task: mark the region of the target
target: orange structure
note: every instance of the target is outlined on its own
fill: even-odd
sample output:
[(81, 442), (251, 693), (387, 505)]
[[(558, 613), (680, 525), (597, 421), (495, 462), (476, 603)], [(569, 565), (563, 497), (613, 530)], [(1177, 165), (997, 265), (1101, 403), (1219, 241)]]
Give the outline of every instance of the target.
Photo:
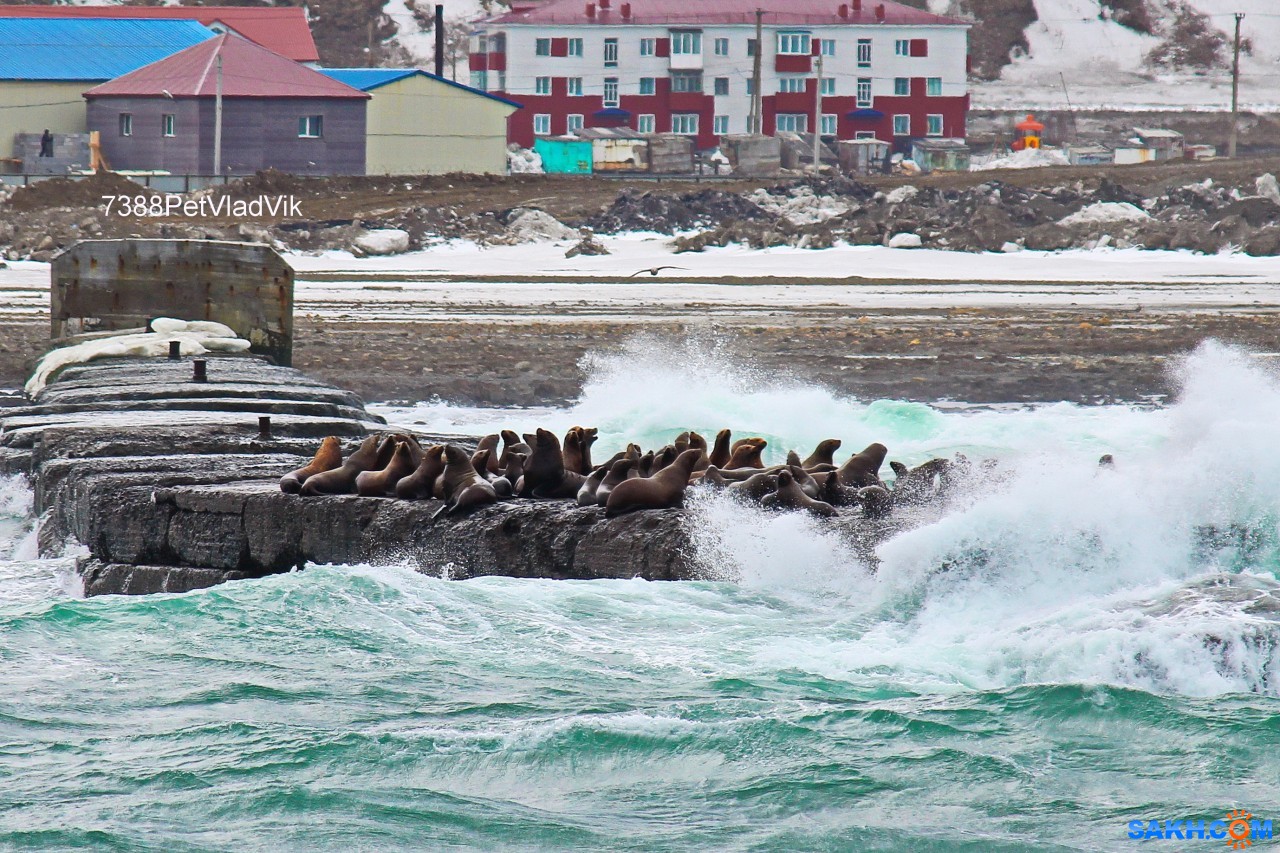
[(1038, 149), (1042, 147), (1043, 133), (1045, 125), (1035, 120), (1034, 115), (1028, 114), (1024, 120), (1015, 125), (1016, 137), (1011, 146), (1013, 150), (1018, 151), (1026, 149)]

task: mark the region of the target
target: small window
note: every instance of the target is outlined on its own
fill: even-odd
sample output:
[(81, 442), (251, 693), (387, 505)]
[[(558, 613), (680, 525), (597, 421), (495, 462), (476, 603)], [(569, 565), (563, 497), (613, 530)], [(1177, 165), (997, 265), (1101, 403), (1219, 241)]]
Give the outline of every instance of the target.
[(753, 57), (756, 55), (757, 45), (757, 40), (751, 37), (747, 42), (747, 57)]
[(672, 115), (672, 133), (686, 135), (697, 135), (699, 131), (699, 114), (695, 113), (677, 113)]
[(910, 56), (910, 40), (902, 39), (895, 40), (895, 56)]
[(488, 40), (486, 36), (482, 35), (477, 37), (475, 53), (486, 53), (489, 51), (488, 44)]
[(644, 38), (640, 40), (640, 55), (643, 57), (650, 57), (655, 55), (656, 51), (656, 38)]
[(506, 91), (506, 75), (505, 71), (494, 72), (496, 81), (495, 90), (498, 91)]
[(551, 95), (551, 85), (552, 78), (548, 76), (540, 76), (535, 78), (535, 95)]
[(777, 128), (778, 132), (782, 132), (803, 133), (807, 131), (807, 114), (778, 114), (776, 118)]
[(836, 114), (823, 114), (821, 117), (821, 125), (820, 134), (826, 136), (833, 136), (837, 134), (838, 120)]
[(129, 113), (119, 113), (119, 136), (132, 136), (133, 131), (132, 124), (133, 115)]
[(713, 132), (717, 135), (724, 135), (729, 133), (729, 115), (716, 115), (713, 119)]
[(926, 79), (926, 95), (933, 97), (937, 97), (942, 95), (942, 79), (939, 77), (930, 77)]
[(825, 77), (822, 79), (821, 90), (823, 95), (836, 95), (836, 79), (833, 77)]
[(894, 79), (894, 92), (895, 96), (908, 96), (910, 93), (910, 79), (899, 77)]
[(873, 131), (856, 131), (854, 139), (875, 139), (877, 134)]
[(604, 42), (604, 65), (607, 67), (617, 67), (618, 63), (618, 40), (615, 38), (607, 38)]
[(537, 38), (535, 45), (535, 54), (538, 56), (551, 56), (551, 46), (552, 40), (549, 38)]
[(483, 91), (487, 91), (488, 78), (487, 71), (472, 71), (470, 75), (471, 87)]
[(836, 41), (833, 39), (822, 39), (820, 42), (820, 51), (822, 56), (836, 56)]
[(779, 32), (778, 37), (778, 53), (784, 55), (811, 55), (811, 37), (809, 33), (799, 33)]
[(655, 115), (651, 114), (643, 114), (638, 116), (637, 127), (638, 132), (642, 133), (651, 134), (655, 132)]
[(930, 136), (943, 136), (943, 116), (940, 114), (929, 114), (927, 117), (927, 126), (926, 133)]
[(672, 30), (671, 35), (671, 55), (701, 55), (702, 51), (702, 32), (694, 31), (680, 31)]
[(717, 77), (714, 82), (714, 94), (720, 96), (727, 96), (729, 93), (729, 78), (725, 77)]
[(716, 38), (714, 42), (714, 54), (720, 56), (729, 56), (729, 38)]
[(893, 116), (893, 132), (895, 136), (910, 136), (910, 116), (903, 114), (897, 114)]
[(671, 91), (677, 93), (701, 93), (703, 89), (703, 76), (701, 72), (691, 71), (673, 71), (671, 75)]
[(858, 78), (856, 94), (858, 107), (870, 107), (872, 103), (872, 78)]
[(162, 114), (162, 136), (167, 137), (175, 137), (175, 114)]
[(641, 77), (639, 80), (639, 95), (654, 95), (656, 92), (656, 78), (650, 77)]
[(569, 114), (567, 117), (567, 133), (575, 133), (584, 127), (584, 116), (581, 114)]
[(746, 81), (746, 94), (749, 96), (753, 96), (755, 93), (755, 87), (754, 80), (749, 77)]
[(603, 103), (604, 107), (617, 107), (619, 104), (619, 89), (618, 78), (604, 78), (604, 90)]
[(581, 96), (583, 93), (583, 79), (580, 77), (571, 77), (567, 79), (567, 94), (571, 96)]
[(806, 90), (806, 78), (802, 77), (781, 77), (779, 80), (779, 93), (804, 93)]
[(320, 138), (322, 135), (322, 116), (318, 115), (304, 116), (299, 118), (299, 129), (298, 136), (302, 138)]
[(583, 48), (583, 38), (572, 38), (568, 40), (567, 52), (568, 50), (568, 56), (582, 57), (584, 55)]
[(872, 60), (872, 39), (859, 39), (857, 43), (857, 63), (858, 67), (870, 67)]
[(551, 118), (550, 114), (536, 114), (533, 119), (534, 135), (550, 135), (551, 131)]

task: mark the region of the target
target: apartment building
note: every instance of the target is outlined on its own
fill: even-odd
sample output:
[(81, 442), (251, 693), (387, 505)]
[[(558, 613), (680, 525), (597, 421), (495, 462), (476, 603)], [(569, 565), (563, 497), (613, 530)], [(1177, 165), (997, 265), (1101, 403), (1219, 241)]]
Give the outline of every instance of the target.
[[(562, 135), (583, 127), (630, 127), (642, 132), (686, 134), (695, 138), (699, 148), (715, 147), (721, 135), (750, 132), (755, 104), (759, 103), (762, 132), (811, 131), (816, 123), (823, 135), (843, 139), (877, 137), (904, 149), (917, 137), (964, 138), (967, 107), (968, 23), (895, 3), (862, 0), (515, 0), (510, 12), (481, 21), (472, 33), (470, 66), (473, 87), (517, 100), (525, 106), (509, 118), (509, 141), (528, 147), (537, 136)], [(760, 51), (760, 98), (753, 97), (755, 52)]]

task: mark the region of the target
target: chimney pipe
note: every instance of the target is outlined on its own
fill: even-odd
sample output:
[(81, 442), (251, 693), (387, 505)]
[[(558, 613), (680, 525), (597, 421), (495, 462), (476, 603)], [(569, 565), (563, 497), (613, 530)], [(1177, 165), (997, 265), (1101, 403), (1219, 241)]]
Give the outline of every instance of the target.
[(435, 33), (435, 73), (437, 77), (444, 77), (445, 47), (444, 10), (443, 4), (436, 4), (435, 9), (434, 25)]
[(622, 17), (625, 19), (631, 19), (631, 3), (627, 2), (626, 3), (622, 3), (620, 8)]
[(886, 8), (884, 4), (878, 4), (875, 8), (875, 16), (877, 20), (883, 22), (886, 17)]
[(840, 4), (838, 12), (840, 18), (845, 19), (849, 18), (849, 6), (846, 2), (845, 4)]

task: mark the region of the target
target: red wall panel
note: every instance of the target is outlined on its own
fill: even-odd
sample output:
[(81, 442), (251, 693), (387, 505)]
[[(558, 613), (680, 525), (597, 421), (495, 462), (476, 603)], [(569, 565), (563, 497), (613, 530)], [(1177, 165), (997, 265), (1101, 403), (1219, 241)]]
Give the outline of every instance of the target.
[(786, 55), (778, 54), (775, 60), (775, 70), (779, 73), (809, 73), (812, 69), (812, 57), (805, 55)]

